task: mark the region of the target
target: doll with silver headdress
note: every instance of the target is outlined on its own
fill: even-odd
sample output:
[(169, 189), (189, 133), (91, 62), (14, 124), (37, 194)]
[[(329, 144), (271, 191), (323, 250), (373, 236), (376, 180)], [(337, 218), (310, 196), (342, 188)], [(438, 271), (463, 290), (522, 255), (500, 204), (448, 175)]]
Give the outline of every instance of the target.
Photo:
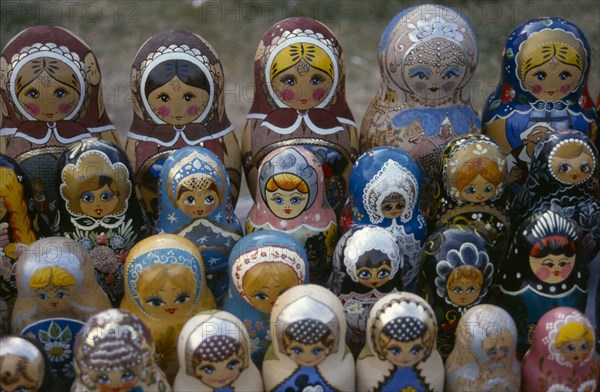
[(444, 365), (435, 344), (437, 327), (436, 319), (431, 308), (424, 299), (413, 294), (405, 292), (389, 294), (377, 301), (371, 310), (367, 324), (367, 343), (356, 362), (357, 391), (385, 391), (390, 390), (405, 391), (442, 391), (444, 386)]
[(348, 391), (355, 389), (354, 368), (354, 359), (351, 353), (346, 349), (345, 340), (346, 325), (344, 321), (342, 305), (336, 296), (325, 288), (315, 285), (300, 285), (292, 288), (278, 298), (273, 308), (270, 325), (273, 342), (266, 355), (263, 367), (263, 378), (266, 390), (283, 392), (291, 390)]
[(510, 315), (501, 308), (493, 305), (478, 305), (469, 309), (460, 319), (456, 333), (456, 342), (453, 350), (446, 361), (445, 368), (446, 374), (445, 391), (450, 392), (473, 391), (516, 391), (520, 390), (521, 376), (521, 367), (516, 357), (516, 326)]
[(233, 247), (243, 234), (241, 225), (231, 206), (230, 195), (230, 184), (225, 167), (215, 154), (202, 147), (185, 147), (170, 154), (164, 163), (159, 182), (159, 216), (155, 227), (156, 231), (162, 233), (177, 234), (192, 241), (196, 244), (204, 261), (207, 275), (207, 284), (217, 303), (221, 303), (227, 292), (228, 279), (227, 270), (229, 255)]
[(278, 230), (290, 234), (304, 247), (308, 257), (310, 274), (313, 283), (324, 285), (331, 274), (331, 259), (337, 238), (336, 216), (325, 196), (324, 176), (320, 161), (307, 148), (295, 147), (282, 147), (272, 151), (264, 158), (259, 168), (255, 202), (249, 211), (246, 223), (246, 234), (258, 230)]
[(250, 357), (251, 351), (250, 339), (247, 331), (243, 324), (238, 318), (227, 312), (221, 311), (206, 311), (191, 318), (185, 325), (180, 334), (178, 342), (178, 352), (180, 367), (174, 382), (174, 391), (212, 391), (229, 392), (240, 391), (257, 392), (263, 390), (262, 377)]
[(346, 343), (356, 358), (365, 343), (365, 334), (367, 319), (371, 308), (378, 299), (391, 292), (401, 291), (403, 287), (401, 278), (403, 258), (394, 237), (386, 229), (373, 225), (357, 225), (352, 227), (339, 240), (334, 253), (333, 264), (332, 282), (328, 286), (338, 297), (342, 303), (347, 324)]

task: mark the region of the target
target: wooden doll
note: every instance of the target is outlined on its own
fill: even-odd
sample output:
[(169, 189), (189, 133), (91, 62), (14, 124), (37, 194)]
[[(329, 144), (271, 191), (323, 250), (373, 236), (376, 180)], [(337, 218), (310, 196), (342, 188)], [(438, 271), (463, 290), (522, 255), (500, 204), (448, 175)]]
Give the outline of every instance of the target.
[(595, 365), (593, 348), (595, 336), (591, 322), (580, 312), (568, 307), (558, 307), (550, 310), (541, 317), (533, 333), (533, 343), (523, 360), (522, 375), (522, 387), (524, 391), (540, 392), (545, 391), (595, 391), (598, 386), (597, 370)]
[(246, 222), (246, 234), (258, 230), (278, 230), (292, 235), (304, 248), (308, 256), (310, 275), (313, 283), (324, 285), (331, 274), (331, 260), (337, 238), (336, 216), (325, 196), (325, 184), (323, 171), (320, 162), (314, 154), (304, 147), (296, 146), (292, 147), (281, 147), (268, 153), (259, 167), (255, 201), (248, 214)]
[(218, 55), (205, 39), (196, 34), (184, 30), (170, 29), (158, 33), (147, 40), (138, 51), (133, 63), (131, 75), (134, 114), (127, 141), (126, 150), (136, 173), (135, 181), (145, 212), (155, 220), (158, 214), (157, 185), (163, 163), (170, 153), (184, 146), (200, 146), (211, 150), (224, 164), (231, 182), (231, 199), (234, 206), (239, 192), (241, 177), (241, 157), (238, 143), (233, 127), (226, 114), (224, 98), (224, 71)]
[(566, 306), (585, 311), (587, 299), (587, 273), (583, 272), (581, 260), (578, 255), (578, 247), (579, 241), (573, 224), (565, 217), (553, 211), (547, 211), (524, 223), (516, 231), (508, 257), (499, 267), (496, 279), (499, 291), (497, 300), (498, 304), (510, 313), (517, 325), (518, 341), (517, 351), (522, 356), (532, 342), (532, 334), (540, 317), (549, 310), (558, 306)]
[(148, 234), (147, 222), (133, 188), (133, 173), (126, 155), (117, 145), (102, 139), (88, 138), (71, 144), (63, 153), (59, 159), (57, 169), (60, 180), (57, 222), (60, 234), (78, 241), (89, 253), (89, 257), (96, 270), (97, 280), (110, 299), (113, 306), (118, 306), (124, 293), (123, 264), (129, 251), (134, 245)]
[(158, 234), (147, 238), (138, 243), (129, 253), (124, 265), (125, 285), (125, 294), (119, 308), (132, 312), (149, 328), (156, 346), (156, 356), (157, 362), (171, 384), (179, 367), (176, 354), (177, 338), (185, 322), (200, 311), (215, 308), (214, 299), (207, 286), (204, 263), (196, 245), (187, 239), (173, 234)]
[(342, 303), (347, 324), (346, 343), (356, 358), (365, 344), (365, 335), (367, 319), (371, 308), (378, 299), (391, 292), (402, 291), (402, 276), (403, 258), (395, 239), (392, 234), (383, 228), (375, 225), (355, 225), (341, 237), (336, 247), (333, 260), (332, 282), (328, 286), (338, 297)]
[(262, 377), (251, 359), (251, 341), (246, 329), (241, 321), (230, 313), (222, 311), (206, 311), (191, 318), (184, 326), (179, 336), (178, 345), (178, 353), (180, 368), (174, 382), (174, 391), (200, 391), (204, 392), (221, 391), (241, 391), (256, 392), (263, 391)]
[(427, 299), (433, 309), (438, 322), (437, 345), (441, 355), (445, 360), (452, 350), (454, 346), (457, 323), (468, 309), (478, 304), (487, 302), (495, 269), (493, 252), (482, 236), (475, 230), (467, 226), (455, 226), (443, 227), (430, 235), (427, 240), (422, 255), (422, 268), (416, 293)]
[(353, 355), (346, 349), (345, 338), (346, 326), (341, 302), (332, 292), (321, 286), (310, 284), (293, 287), (278, 298), (271, 313), (270, 328), (273, 340), (265, 358), (263, 369), (263, 378), (266, 390), (282, 392), (291, 390), (312, 391), (351, 391), (355, 389), (355, 368)]
[(165, 376), (154, 360), (155, 348), (150, 331), (139, 318), (130, 312), (118, 309), (110, 309), (92, 316), (87, 322), (81, 334), (77, 337), (74, 350), (74, 368), (76, 375), (76, 380), (70, 391), (74, 392), (101, 391), (119, 391), (160, 392), (171, 391), (171, 387), (167, 382)]
[(431, 308), (424, 299), (411, 293), (391, 293), (378, 300), (371, 310), (367, 323), (366, 345), (356, 361), (357, 391), (444, 391), (444, 365), (435, 344), (437, 327), (436, 319)]
[(263, 230), (244, 236), (234, 247), (229, 258), (229, 293), (223, 305), (223, 309), (239, 318), (244, 324), (249, 334), (252, 346), (251, 357), (256, 366), (261, 370), (264, 355), (271, 342), (272, 336), (269, 335), (269, 318), (273, 305), (280, 294), (291, 287), (309, 282), (308, 260), (303, 247), (291, 235), (282, 232), (267, 230)]
[(469, 309), (460, 319), (456, 333), (456, 344), (445, 363), (445, 391), (450, 392), (497, 390), (508, 391), (519, 391), (521, 380), (521, 367), (516, 357), (516, 346), (517, 340), (515, 324), (510, 315), (501, 308), (493, 305), (478, 305)]
[(2, 99), (2, 125), (0, 129), (0, 152), (11, 156), (31, 175), (35, 193), (36, 211), (52, 223), (54, 219), (58, 189), (56, 166), (58, 158), (67, 145), (87, 137), (98, 136), (119, 143), (118, 135), (104, 107), (101, 85), (101, 75), (97, 59), (87, 44), (64, 28), (52, 26), (33, 26), (19, 33), (5, 47), (0, 58), (0, 92)]
[(418, 203), (420, 191), (421, 176), (418, 168), (414, 160), (409, 154), (398, 148), (392, 147), (376, 147), (363, 154), (357, 161), (352, 170), (350, 182), (350, 194), (349, 205), (342, 220), (344, 230), (355, 224), (359, 225), (372, 224), (386, 228), (395, 237), (404, 259), (403, 273), (402, 278), (405, 290), (413, 291), (419, 273), (420, 253), (426, 237), (426, 224)]
[(356, 126), (345, 98), (345, 66), (341, 45), (330, 29), (318, 21), (304, 17), (294, 17), (278, 22), (267, 31), (259, 43), (254, 62), (254, 97), (242, 138), (243, 163), (249, 189), (254, 193), (259, 165), (267, 154), (274, 149), (294, 145), (304, 146), (323, 159), (323, 168), (325, 176), (325, 194), (333, 209), (338, 213), (347, 199), (348, 181), (352, 165), (358, 155), (358, 140)]
[(214, 153), (203, 147), (185, 147), (172, 153), (164, 162), (159, 183), (159, 217), (155, 228), (157, 232), (173, 234), (177, 234), (192, 241), (198, 248), (205, 264), (208, 286), (219, 305), (227, 293), (228, 281), (227, 270), (230, 251), (243, 234), (241, 225), (231, 206), (230, 193), (230, 183), (225, 166)]
[(587, 78), (590, 66), (590, 48), (582, 31), (573, 24), (563, 19), (554, 17), (545, 17), (530, 20), (513, 31), (508, 38), (502, 52), (501, 78), (495, 92), (488, 98), (483, 110), (483, 132), (498, 142), (507, 154), (508, 164), (509, 182), (516, 192), (525, 183), (535, 143), (548, 132), (564, 129), (574, 129), (582, 132), (595, 141), (598, 124), (598, 119), (593, 109), (594, 105), (587, 89)]

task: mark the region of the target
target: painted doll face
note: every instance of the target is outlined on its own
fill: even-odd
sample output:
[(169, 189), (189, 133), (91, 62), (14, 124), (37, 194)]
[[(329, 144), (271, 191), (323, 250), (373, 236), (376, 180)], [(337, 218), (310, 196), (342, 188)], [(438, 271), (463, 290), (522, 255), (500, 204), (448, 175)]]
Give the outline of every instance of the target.
[(175, 205), (187, 215), (194, 218), (201, 218), (209, 215), (216, 209), (220, 202), (219, 197), (215, 191), (211, 189), (204, 189), (200, 190), (187, 190), (181, 193)]
[(315, 366), (322, 362), (328, 356), (331, 351), (331, 348), (326, 346), (320, 342), (313, 344), (304, 344), (297, 342), (291, 342), (286, 348), (286, 352), (292, 360), (302, 366)]
[(0, 357), (1, 372), (0, 377), (0, 390), (8, 392), (33, 392), (38, 390), (43, 378), (43, 374), (37, 374), (36, 370), (32, 363), (25, 358), (12, 354), (7, 354)]
[(558, 344), (557, 347), (563, 358), (568, 362), (576, 364), (579, 363), (588, 358), (593, 346), (591, 342), (586, 340), (583, 336), (582, 338), (572, 340)]
[(384, 217), (390, 219), (394, 219), (400, 217), (404, 211), (406, 207), (406, 201), (403, 196), (399, 193), (392, 193), (385, 198), (382, 203), (381, 209)]
[(301, 110), (305, 110), (313, 108), (319, 105), (328, 95), (333, 85), (333, 80), (327, 73), (309, 65), (309, 71), (299, 72), (297, 66), (293, 66), (274, 76), (271, 81), (273, 89), (280, 100), (293, 109)]
[(549, 284), (554, 284), (562, 282), (569, 277), (574, 267), (575, 261), (575, 255), (570, 256), (550, 254), (544, 257), (536, 258), (531, 255), (529, 259), (531, 268), (535, 275), (542, 281)]
[(178, 76), (174, 76), (170, 81), (159, 87), (151, 91), (148, 96), (148, 102), (154, 113), (162, 120), (166, 123), (176, 126), (181, 126), (191, 123), (199, 117), (207, 106), (209, 99), (209, 94), (206, 90), (183, 83)]
[(308, 194), (295, 190), (287, 191), (280, 188), (273, 191), (266, 190), (266, 201), (267, 205), (274, 215), (281, 219), (291, 219), (295, 218), (301, 214), (307, 206), (309, 198), (308, 199)]
[(194, 369), (196, 378), (197, 378), (205, 384), (213, 388), (221, 388), (231, 384), (239, 377), (243, 369), (243, 358), (237, 353), (233, 353), (231, 356), (224, 360), (219, 362), (213, 362), (205, 360), (201, 361)]
[(400, 367), (412, 367), (423, 359), (425, 355), (426, 349), (420, 338), (412, 341), (404, 342), (392, 339), (390, 341), (384, 348), (386, 359), (394, 365)]
[(98, 390), (101, 392), (125, 392), (131, 390), (138, 384), (142, 370), (142, 364), (137, 364), (131, 368), (106, 371), (87, 370), (88, 375), (97, 385)]
[(542, 126), (536, 126), (528, 135), (526, 139), (522, 141), (526, 148), (526, 152), (529, 157), (533, 157), (533, 153), (536, 145), (546, 134), (549, 130), (549, 128)]
[(554, 58), (549, 61), (536, 67), (531, 68), (524, 76), (523, 80), (524, 88), (537, 98), (544, 101), (556, 101), (562, 99), (577, 88), (582, 75), (581, 71), (577, 66), (561, 63), (558, 59)]
[(44, 70), (36, 79), (23, 89), (19, 93), (17, 97), (20, 103), (31, 116), (40, 121), (50, 122), (62, 120), (73, 112), (80, 98), (80, 91), (66, 84), (60, 82), (49, 75)]
[(586, 147), (578, 143), (565, 143), (556, 150), (551, 160), (551, 168), (555, 176), (562, 182), (568, 184), (575, 184), (580, 183), (588, 179), (592, 175), (594, 161), (590, 152)]
[(490, 363), (499, 363), (504, 361), (508, 358), (511, 346), (513, 342), (513, 338), (509, 331), (504, 331), (500, 334), (486, 335), (486, 337), (482, 343), (482, 349), (485, 355), (487, 356)]
[(466, 276), (462, 271), (466, 270), (470, 266), (461, 266), (452, 271), (448, 278), (447, 289), (448, 297), (452, 302), (458, 306), (466, 306), (471, 304), (477, 300), (481, 292), (481, 283), (483, 280), (483, 275), (478, 269), (472, 268), (476, 276), (476, 279), (468, 275)]
[(476, 177), (459, 191), (460, 197), (464, 200), (470, 202), (480, 203), (488, 200), (494, 196), (496, 192), (496, 186), (478, 174)]
[(267, 278), (262, 286), (251, 290), (247, 293), (250, 303), (261, 312), (270, 313), (275, 302), (280, 295), (295, 284), (291, 284), (285, 281)]
[(33, 297), (34, 300), (41, 308), (53, 311), (58, 311), (66, 309), (69, 305), (72, 298), (75, 292), (74, 285), (61, 286), (57, 286), (50, 282), (46, 287), (32, 289)]
[(361, 284), (370, 288), (376, 288), (381, 286), (388, 282), (392, 277), (392, 269), (390, 261), (388, 259), (387, 255), (377, 250), (370, 250), (361, 255), (357, 263), (365, 265), (356, 269), (356, 276)]
[(118, 197), (109, 187), (107, 183), (105, 185), (95, 190), (83, 192), (80, 196), (79, 203), (81, 210), (85, 215), (96, 218), (100, 218), (112, 213), (120, 202)]
[(186, 289), (182, 289), (180, 284), (167, 279), (163, 286), (143, 297), (141, 304), (145, 311), (152, 317), (158, 318), (181, 317), (189, 313), (194, 305), (192, 299), (191, 295)]

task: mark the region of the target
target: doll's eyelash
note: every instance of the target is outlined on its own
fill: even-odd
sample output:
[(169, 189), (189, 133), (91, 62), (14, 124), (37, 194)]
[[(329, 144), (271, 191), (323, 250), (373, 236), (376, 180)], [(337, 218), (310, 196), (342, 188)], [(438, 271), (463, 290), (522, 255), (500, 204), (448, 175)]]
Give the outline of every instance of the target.
[(196, 98), (196, 94), (190, 91), (183, 94), (184, 97), (190, 97), (191, 99)]

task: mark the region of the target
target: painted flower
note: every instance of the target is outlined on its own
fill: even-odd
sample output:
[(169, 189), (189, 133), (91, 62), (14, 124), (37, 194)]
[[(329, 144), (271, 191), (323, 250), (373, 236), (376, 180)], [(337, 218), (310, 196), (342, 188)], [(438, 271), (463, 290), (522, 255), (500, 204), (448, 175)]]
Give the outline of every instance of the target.
[(567, 385), (561, 384), (553, 384), (548, 388), (547, 392), (573, 392), (573, 390), (569, 387)]
[(65, 376), (69, 378), (74, 379), (76, 376), (73, 366), (72, 362), (67, 362), (62, 368), (62, 372)]
[(119, 249), (124, 248), (125, 242), (125, 238), (119, 235), (114, 235), (109, 241), (110, 247), (114, 249)]
[(117, 257), (112, 249), (106, 246), (99, 246), (90, 251), (90, 257), (95, 268), (101, 272), (109, 274), (114, 273), (117, 269), (119, 265), (117, 262)]
[(104, 233), (100, 233), (96, 238), (96, 243), (99, 245), (106, 245), (108, 242), (108, 238), (106, 234)]
[(86, 237), (79, 239), (79, 244), (83, 246), (86, 250), (90, 251), (94, 248), (94, 244), (92, 240), (90, 238)]
[(70, 358), (72, 352), (68, 345), (63, 343), (59, 341), (49, 341), (51, 342), (45, 343), (44, 348), (51, 362), (61, 362), (69, 358)]
[(582, 383), (577, 390), (577, 392), (591, 392), (596, 391), (596, 381), (592, 379), (593, 380), (589, 380)]
[(347, 313), (356, 314), (361, 314), (363, 313), (364, 309), (363, 305), (360, 303), (356, 303), (347, 307), (345, 310)]
[(501, 102), (504, 104), (508, 104), (508, 103), (512, 102), (515, 97), (516, 93), (513, 87), (509, 83), (505, 82), (502, 88), (501, 98)]

